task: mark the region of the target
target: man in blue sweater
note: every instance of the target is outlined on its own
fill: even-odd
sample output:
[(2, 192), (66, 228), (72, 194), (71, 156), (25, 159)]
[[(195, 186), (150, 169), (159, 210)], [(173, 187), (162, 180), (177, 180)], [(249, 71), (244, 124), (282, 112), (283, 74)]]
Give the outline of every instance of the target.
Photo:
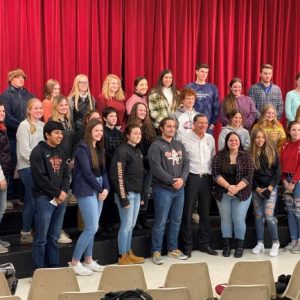
[(206, 82), (208, 75), (209, 69), (209, 65), (201, 63), (196, 65), (196, 75), (197, 77), (195, 82), (187, 84), (186, 87), (193, 89), (197, 95), (196, 100), (194, 106), (195, 111), (206, 115), (208, 118), (209, 127), (207, 132), (211, 134), (213, 133), (213, 130), (217, 122), (219, 110), (219, 97), (218, 88), (213, 84)]

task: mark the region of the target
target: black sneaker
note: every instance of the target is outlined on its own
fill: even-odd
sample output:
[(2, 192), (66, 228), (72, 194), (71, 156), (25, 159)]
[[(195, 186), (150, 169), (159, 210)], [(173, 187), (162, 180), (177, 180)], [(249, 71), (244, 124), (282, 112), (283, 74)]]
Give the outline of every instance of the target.
[(204, 248), (199, 248), (199, 251), (202, 252), (206, 253), (210, 255), (217, 256), (218, 254), (218, 252), (217, 251), (212, 249), (208, 246)]

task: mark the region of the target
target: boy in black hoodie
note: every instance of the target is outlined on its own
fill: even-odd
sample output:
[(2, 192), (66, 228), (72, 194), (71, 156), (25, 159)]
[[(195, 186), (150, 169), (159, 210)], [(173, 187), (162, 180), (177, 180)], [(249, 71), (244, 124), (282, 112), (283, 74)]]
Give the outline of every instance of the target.
[(33, 183), (33, 192), (35, 212), (35, 229), (32, 255), (33, 253), (34, 268), (55, 267), (59, 267), (59, 260), (57, 242), (59, 238), (62, 227), (66, 206), (65, 200), (67, 195), (70, 178), (69, 173), (69, 169), (63, 151), (57, 146), (62, 142), (64, 128), (60, 123), (53, 121), (49, 121), (45, 124), (43, 132), (46, 142), (42, 141), (34, 148), (31, 154), (30, 159)]

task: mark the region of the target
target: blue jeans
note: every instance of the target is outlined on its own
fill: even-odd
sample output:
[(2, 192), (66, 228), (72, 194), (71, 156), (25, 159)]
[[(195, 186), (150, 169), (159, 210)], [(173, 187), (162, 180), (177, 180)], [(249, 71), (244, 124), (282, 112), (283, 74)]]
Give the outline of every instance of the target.
[(270, 198), (266, 199), (262, 197), (255, 191), (253, 193), (253, 197), (252, 199), (255, 216), (255, 223), (257, 239), (259, 241), (264, 241), (264, 220), (266, 220), (268, 228), (270, 232), (273, 241), (278, 241), (278, 237), (277, 222), (276, 218), (274, 216), (274, 210), (276, 205), (277, 197), (277, 185), (271, 193)]
[[(285, 199), (286, 211), (287, 209), (288, 224), (291, 237), (292, 240), (299, 240), (300, 238), (300, 181), (298, 181), (295, 186), (294, 191), (294, 197), (286, 196)], [(287, 181), (290, 182), (291, 178), (292, 177), (287, 177)]]
[(32, 188), (33, 184), (32, 181), (31, 168), (29, 167), (30, 168), (25, 168), (18, 170), (19, 175), (25, 189), (24, 200), (23, 210), (22, 214), (23, 226), (22, 231), (25, 232), (29, 232), (31, 229), (33, 224), (34, 216), (34, 209), (33, 205)]
[(66, 202), (62, 203), (61, 205), (55, 206), (50, 203), (52, 199), (45, 195), (34, 198), (35, 218), (35, 232), (34, 234), (32, 254), (33, 256), (34, 268), (53, 267), (59, 267), (59, 253), (57, 244), (57, 240), (59, 239), (63, 223), (66, 206)]
[(216, 201), (219, 209), (219, 213), (221, 218), (221, 229), (223, 238), (232, 238), (233, 229), (234, 227), (234, 235), (236, 239), (244, 240), (246, 228), (246, 224), (245, 220), (247, 212), (251, 202), (252, 194), (246, 201), (241, 201), (236, 197), (232, 197), (224, 193), (221, 201)]
[(94, 242), (94, 237), (98, 230), (99, 225), (99, 221), (103, 205), (103, 201), (98, 200), (97, 196), (95, 193), (93, 196), (77, 197), (79, 207), (85, 226), (83, 231), (80, 235), (78, 239), (74, 250), (73, 257), (75, 260), (80, 261), (82, 256), (87, 257), (92, 257), (93, 248)]
[(114, 193), (115, 201), (116, 205), (117, 205), (121, 222), (118, 234), (118, 243), (119, 255), (125, 254), (131, 249), (131, 245), (133, 229), (136, 223), (139, 211), (140, 205), (140, 193), (129, 192), (127, 196), (130, 204), (128, 208), (121, 207), (120, 201), (118, 195)]
[(166, 189), (162, 187), (158, 186), (154, 186), (153, 190), (154, 202), (155, 214), (153, 226), (152, 231), (152, 252), (158, 251), (161, 252), (164, 234), (165, 229), (167, 221), (169, 221), (167, 228), (167, 249), (170, 251), (174, 250), (178, 248), (178, 237), (181, 221), (184, 203), (184, 189), (174, 190)]
[[(2, 220), (4, 214), (6, 210), (7, 204), (7, 188), (4, 190), (0, 190), (0, 225)], [(7, 182), (8, 184), (8, 181)]]

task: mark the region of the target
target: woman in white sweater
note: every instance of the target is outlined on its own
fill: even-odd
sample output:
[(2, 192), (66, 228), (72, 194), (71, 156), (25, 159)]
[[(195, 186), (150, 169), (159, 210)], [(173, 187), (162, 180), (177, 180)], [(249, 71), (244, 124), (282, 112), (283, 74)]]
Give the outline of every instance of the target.
[(16, 134), (17, 142), (17, 169), (21, 180), (25, 188), (23, 212), (22, 217), (23, 225), (21, 233), (21, 238), (20, 240), (21, 244), (32, 244), (32, 236), (31, 231), (34, 218), (34, 212), (32, 194), (32, 181), (30, 164), (30, 160), (29, 160), (31, 152), (39, 142), (43, 140), (43, 131), (44, 123), (40, 120), (43, 114), (43, 109), (41, 101), (36, 98), (32, 98), (27, 102), (26, 119), (20, 123)]

